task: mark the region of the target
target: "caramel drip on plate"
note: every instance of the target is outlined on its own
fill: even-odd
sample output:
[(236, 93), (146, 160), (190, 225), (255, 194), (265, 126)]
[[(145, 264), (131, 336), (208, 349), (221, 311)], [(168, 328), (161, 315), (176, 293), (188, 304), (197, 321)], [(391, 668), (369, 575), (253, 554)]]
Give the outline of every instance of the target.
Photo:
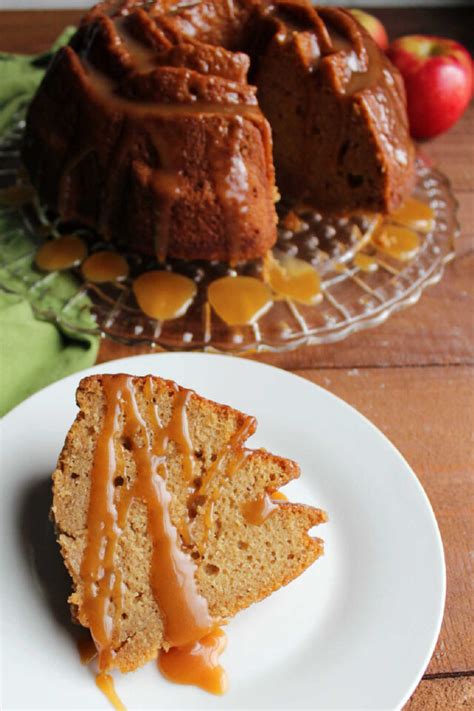
[(223, 321), (232, 326), (252, 324), (269, 309), (272, 304), (272, 296), (267, 286), (261, 281), (253, 277), (243, 276), (226, 276), (213, 281), (208, 288), (208, 300), (214, 310)]
[[(139, 409), (132, 378), (124, 375), (102, 377), (105, 402), (104, 426), (98, 438), (91, 475), (91, 487), (88, 517), (88, 538), (81, 566), (81, 576), (84, 581), (84, 599), (83, 606), (99, 655), (99, 669), (102, 673), (111, 665), (118, 636), (122, 601), (121, 576), (115, 565), (115, 556), (129, 506), (134, 498), (145, 502), (148, 510), (148, 528), (153, 547), (150, 576), (151, 587), (163, 618), (165, 639), (171, 647), (195, 643), (216, 626), (209, 613), (206, 599), (198, 593), (195, 578), (196, 566), (192, 558), (181, 550), (178, 532), (171, 519), (171, 497), (166, 487), (166, 448), (170, 439), (177, 440), (178, 447), (189, 441), (186, 420), (187, 391), (177, 391), (173, 399), (171, 420), (165, 427), (160, 424), (152, 400), (152, 382), (146, 384), (148, 426)], [(136, 469), (136, 479), (132, 485), (126, 482), (123, 449), (118, 446), (120, 436), (126, 438)], [(183, 462), (190, 456), (186, 449), (183, 453)]]
[(87, 254), (87, 249), (83, 240), (74, 235), (65, 235), (57, 239), (53, 239), (46, 242), (38, 249), (35, 259), (36, 264), (41, 270), (48, 271), (65, 270), (81, 262)]
[(124, 257), (114, 252), (105, 250), (96, 252), (88, 257), (83, 263), (81, 267), (81, 271), (84, 278), (88, 281), (94, 283), (99, 283), (110, 282), (127, 278), (129, 271), (128, 263)]
[(219, 657), (226, 648), (226, 635), (221, 629), (215, 629), (197, 642), (178, 648), (172, 648), (167, 652), (161, 651), (158, 660), (158, 665), (161, 672), (168, 680), (178, 683), (195, 685), (213, 694), (222, 695), (228, 688), (227, 676), (223, 668), (219, 663)]
[(195, 297), (197, 290), (196, 283), (189, 278), (176, 273), (164, 271), (151, 271), (142, 274), (134, 280), (132, 287), (134, 294), (139, 306), (144, 313), (152, 318), (162, 321), (173, 319), (184, 315)]
[(418, 234), (411, 229), (403, 226), (387, 223), (381, 229), (376, 232), (372, 238), (372, 243), (382, 252), (400, 261), (408, 261), (413, 258), (420, 248), (420, 238)]
[(119, 698), (116, 692), (112, 676), (101, 671), (96, 677), (96, 682), (97, 686), (102, 692), (116, 711), (128, 711)]
[(433, 229), (434, 223), (434, 214), (433, 210), (429, 205), (414, 198), (408, 198), (397, 210), (389, 215), (389, 220), (401, 225), (405, 226), (423, 233), (428, 233)]
[(263, 495), (251, 501), (244, 503), (241, 508), (242, 513), (247, 522), (253, 525), (262, 525), (272, 513), (278, 509), (279, 505), (275, 500), (277, 497), (270, 493), (266, 492)]
[(353, 264), (363, 272), (375, 272), (378, 268), (378, 264), (375, 258), (367, 254), (358, 252), (354, 257)]
[(265, 280), (275, 293), (280, 296), (307, 305), (313, 305), (322, 299), (321, 286), (321, 281), (318, 274), (311, 264), (303, 260), (280, 253), (273, 254), (268, 253), (265, 262)]

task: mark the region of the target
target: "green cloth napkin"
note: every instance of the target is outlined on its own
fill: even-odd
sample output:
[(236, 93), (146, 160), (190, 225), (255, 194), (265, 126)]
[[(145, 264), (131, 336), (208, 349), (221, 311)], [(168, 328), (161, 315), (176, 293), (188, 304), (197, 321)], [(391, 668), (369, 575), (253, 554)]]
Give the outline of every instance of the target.
[(16, 295), (3, 292), (0, 295), (0, 326), (2, 341), (0, 356), (1, 377), (0, 382), (0, 414), (2, 415), (31, 394), (52, 382), (76, 371), (92, 365), (95, 360), (98, 344), (98, 338), (92, 338), (88, 341), (65, 337), (61, 330), (52, 323), (36, 318), (29, 300)]
[[(56, 380), (93, 364), (96, 358), (99, 342), (89, 300), (80, 290), (77, 280), (69, 273), (54, 273), (42, 275), (34, 268), (35, 239), (24, 230), (18, 211), (3, 209), (0, 213), (0, 233), (2, 240), (0, 255), (0, 415), (3, 415), (29, 395)], [(0, 138), (20, 118), (42, 78), (53, 52), (69, 40), (75, 28), (67, 28), (47, 53), (35, 56), (26, 56), (0, 53)], [(57, 321), (59, 313), (61, 322)]]

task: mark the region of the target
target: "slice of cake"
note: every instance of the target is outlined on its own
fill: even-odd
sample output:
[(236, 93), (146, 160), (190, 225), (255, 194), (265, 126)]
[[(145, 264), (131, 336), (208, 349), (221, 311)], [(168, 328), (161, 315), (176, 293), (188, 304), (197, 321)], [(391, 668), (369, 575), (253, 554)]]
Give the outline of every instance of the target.
[(169, 381), (150, 376), (100, 375), (82, 379), (77, 392), (78, 414), (66, 438), (53, 479), (53, 514), (62, 555), (75, 588), (69, 599), (75, 619), (90, 630), (98, 651), (100, 672), (115, 667), (125, 672), (133, 670), (171, 648), (187, 649), (200, 640), (207, 640), (226, 619), (294, 579), (323, 553), (323, 542), (308, 535), (309, 528), (326, 520), (326, 513), (312, 507), (285, 502), (275, 491), (300, 474), (296, 463), (265, 451), (245, 449), (245, 441), (256, 429), (255, 419), (229, 407), (211, 402)]

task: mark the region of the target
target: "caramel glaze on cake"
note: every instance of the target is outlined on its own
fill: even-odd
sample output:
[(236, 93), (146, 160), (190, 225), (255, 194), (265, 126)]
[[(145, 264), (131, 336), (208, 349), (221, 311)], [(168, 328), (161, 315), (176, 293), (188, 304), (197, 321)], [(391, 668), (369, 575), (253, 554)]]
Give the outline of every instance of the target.
[(22, 156), (33, 182), (44, 202), (57, 209), (63, 219), (76, 219), (98, 230), (106, 239), (163, 260), (168, 257), (238, 262), (263, 256), (276, 240), (275, 169), (279, 190), (288, 198), (300, 198), (325, 211), (347, 212), (358, 209), (388, 211), (396, 207), (411, 188), (413, 177), (413, 148), (408, 135), (404, 90), (398, 73), (355, 19), (342, 9), (314, 8), (305, 0), (226, 0), (205, 0), (194, 2), (124, 0), (99, 4), (86, 15), (69, 45), (57, 53), (30, 107)]

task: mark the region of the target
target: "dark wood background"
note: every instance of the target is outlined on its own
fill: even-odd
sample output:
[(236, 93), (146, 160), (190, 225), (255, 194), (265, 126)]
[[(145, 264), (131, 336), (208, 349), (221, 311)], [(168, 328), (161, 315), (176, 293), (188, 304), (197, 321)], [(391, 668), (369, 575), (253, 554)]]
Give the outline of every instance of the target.
[[(462, 233), (457, 245), (457, 258), (448, 266), (441, 282), (427, 290), (418, 304), (392, 317), (384, 324), (332, 345), (304, 348), (288, 354), (255, 356), (260, 360), (291, 370), (335, 393), (357, 408), (376, 424), (397, 446), (418, 475), (431, 501), (439, 523), (445, 547), (448, 577), (446, 612), (439, 641), (422, 681), (406, 708), (410, 711), (459, 711), (474, 707), (474, 570), (474, 495), (474, 207), (474, 109), (472, 105), (459, 123), (443, 136), (422, 146), (449, 177), (458, 200)], [(370, 10), (382, 19), (391, 38), (410, 33), (436, 34), (457, 39), (474, 51), (474, 2), (472, 8), (427, 9), (423, 8)], [(0, 12), (0, 50), (33, 53), (46, 49), (65, 25), (77, 23), (82, 13), (78, 11), (42, 11), (8, 12)], [(129, 348), (104, 339), (99, 354), (99, 361), (147, 351), (147, 347)]]

